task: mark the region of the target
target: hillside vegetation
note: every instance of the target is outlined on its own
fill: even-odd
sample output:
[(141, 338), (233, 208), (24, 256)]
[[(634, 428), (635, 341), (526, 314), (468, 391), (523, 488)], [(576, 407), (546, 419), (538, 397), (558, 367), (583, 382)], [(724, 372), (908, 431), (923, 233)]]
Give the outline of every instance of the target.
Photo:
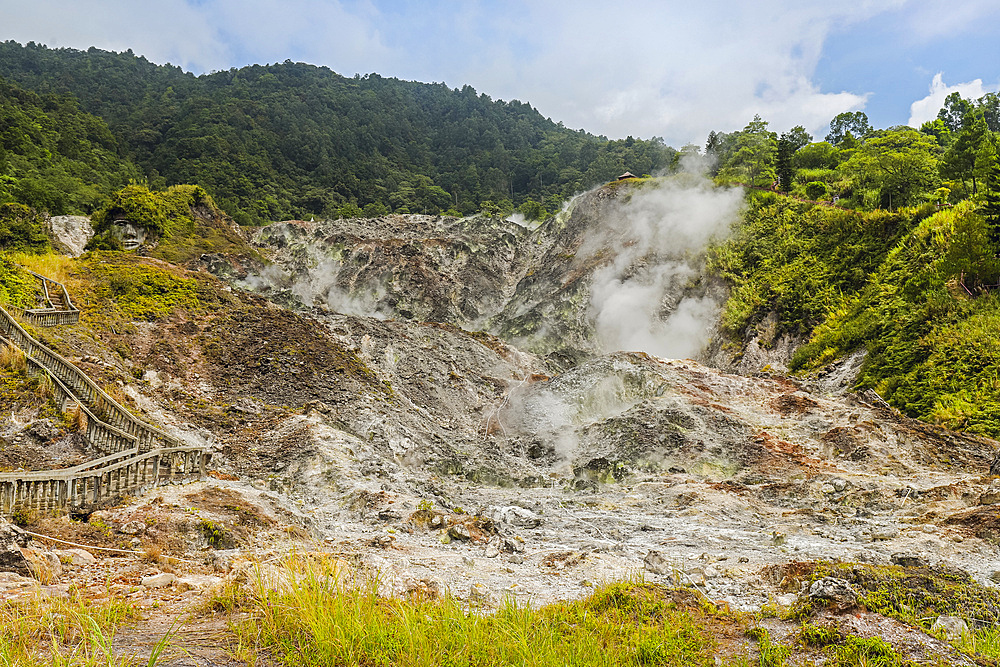
[(1000, 384), (1000, 346), (996, 334), (1000, 321), (1000, 301), (994, 291), (1000, 272), (1000, 262), (990, 241), (987, 221), (970, 200), (939, 212), (932, 207), (865, 212), (846, 211), (797, 202), (770, 193), (754, 197), (736, 236), (713, 252), (712, 269), (735, 286), (723, 314), (723, 324), (732, 334), (741, 334), (773, 312), (777, 314), (780, 329), (809, 340), (797, 351), (790, 368), (800, 372), (813, 372), (857, 349), (868, 353), (856, 387), (874, 389), (890, 403), (911, 416), (994, 437), (1000, 435)]
[(57, 215), (92, 210), (115, 189), (140, 176), (140, 171), (120, 155), (118, 142), (103, 120), (82, 111), (72, 96), (51, 94), (39, 95), (0, 78), (0, 203), (14, 201)]
[(43, 94), (73, 95), (83, 109), (104, 119), (135, 163), (142, 167), (154, 187), (195, 182), (207, 189), (221, 206), (242, 223), (339, 214), (430, 213), (451, 209), (470, 214), (487, 201), (509, 209), (533, 201), (524, 210), (534, 218), (545, 208), (556, 211), (562, 199), (628, 170), (647, 174), (669, 167), (676, 154), (659, 139), (614, 141), (566, 128), (542, 116), (526, 102), (494, 100), (468, 86), (457, 89), (372, 75), (347, 79), (325, 68), (298, 63), (252, 66), (195, 77), (175, 67), (155, 65), (130, 53), (57, 49), (11, 41), (0, 44), (0, 75)]

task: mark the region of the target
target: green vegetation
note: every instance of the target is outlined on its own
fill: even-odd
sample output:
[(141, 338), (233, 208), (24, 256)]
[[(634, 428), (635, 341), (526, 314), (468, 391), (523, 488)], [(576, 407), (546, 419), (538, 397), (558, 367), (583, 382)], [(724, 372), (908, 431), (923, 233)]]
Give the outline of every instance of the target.
[(38, 212), (23, 204), (10, 202), (0, 205), (0, 250), (10, 250), (43, 253), (51, 249), (50, 243), (46, 234), (44, 218)]
[(127, 326), (128, 322), (139, 320), (151, 321), (166, 317), (176, 309), (197, 310), (215, 302), (218, 296), (204, 278), (186, 277), (182, 271), (157, 264), (126, 253), (94, 251), (80, 259), (77, 267), (80, 272), (79, 291), (74, 297), (79, 303), (83, 320), (106, 327)]
[(712, 249), (708, 269), (731, 282), (734, 288), (723, 314), (723, 324), (731, 332), (739, 332), (774, 311), (779, 315), (780, 330), (800, 334), (811, 332), (847, 294), (854, 294), (864, 287), (868, 278), (921, 212), (913, 210), (897, 211), (853, 212), (801, 203), (779, 195), (760, 193), (750, 195), (750, 204), (739, 227), (725, 244)]
[(238, 657), (257, 665), (263, 656), (278, 664), (311, 665), (490, 665), (513, 664), (552, 665), (716, 665), (717, 642), (709, 625), (735, 624), (709, 606), (703, 607), (693, 594), (649, 585), (622, 583), (605, 586), (586, 599), (534, 609), (507, 602), (493, 615), (465, 609), (454, 599), (386, 599), (376, 595), (377, 581), (354, 586), (340, 582), (339, 572), (311, 567), (296, 586), (262, 579), (253, 594), (242, 602), (246, 615), (235, 622)]
[[(626, 172), (650, 173), (670, 167), (677, 153), (659, 140), (611, 140), (570, 129), (545, 118), (525, 102), (493, 100), (468, 86), (458, 89), (376, 76), (345, 78), (325, 68), (290, 62), (266, 66), (257, 65), (195, 77), (175, 67), (155, 65), (134, 54), (58, 49), (10, 41), (0, 44), (0, 74), (24, 87), (80, 107), (106, 121), (126, 154), (143, 170), (154, 190), (181, 183), (200, 183), (237, 222), (245, 224), (297, 217), (379, 215), (389, 211), (401, 213), (476, 212), (486, 200), (516, 207), (530, 200), (553, 212), (566, 197)], [(41, 209), (52, 206), (16, 198)]]
[(735, 336), (763, 321), (769, 313), (776, 313), (779, 325), (775, 335), (786, 332), (809, 339), (793, 357), (792, 370), (811, 372), (859, 348), (869, 352), (858, 381), (858, 388), (872, 388), (893, 405), (911, 416), (990, 436), (1000, 435), (1000, 345), (995, 334), (1000, 326), (1000, 301), (993, 291), (1000, 278), (1000, 266), (988, 223), (972, 200), (938, 211), (930, 205), (892, 210), (850, 211), (801, 203), (774, 194), (753, 195), (743, 223), (731, 240), (711, 252), (709, 269), (731, 283), (734, 291), (723, 312), (723, 325)]
[(117, 219), (148, 228), (155, 235), (168, 237), (180, 231), (193, 231), (194, 223), (192, 208), (200, 205), (211, 215), (219, 215), (214, 202), (201, 187), (190, 185), (173, 186), (161, 192), (153, 192), (146, 186), (133, 182), (124, 188), (113, 193), (105, 204), (92, 215), (91, 220), (96, 234), (106, 233)]
[(829, 576), (845, 579), (852, 583), (859, 593), (859, 602), (869, 610), (927, 630), (940, 615), (955, 616), (991, 625), (1000, 621), (1000, 591), (977, 584), (964, 572), (933, 567), (876, 566), (867, 564), (821, 562), (810, 576), (812, 581)]
[(183, 264), (199, 257), (205, 253), (221, 253), (250, 257), (257, 261), (264, 261), (240, 236), (204, 189), (195, 185), (176, 185), (161, 191), (152, 191), (145, 185), (133, 182), (124, 188), (113, 193), (109, 199), (91, 218), (96, 234), (88, 245), (88, 249), (101, 250), (121, 250), (121, 243), (115, 233), (115, 222), (125, 222), (145, 229), (148, 235), (147, 242), (153, 246), (151, 256), (177, 264)]
[(36, 280), (4, 254), (0, 254), (0, 304), (12, 306), (18, 308), (28, 308), (34, 306), (36, 289)]
[[(139, 172), (129, 161), (121, 157), (116, 139), (102, 120), (81, 111), (73, 97), (63, 94), (36, 95), (0, 78), (0, 203), (16, 201), (38, 211), (45, 210), (54, 215), (90, 212), (115, 188), (138, 176)], [(0, 248), (9, 247), (5, 238), (0, 237)], [(0, 221), (0, 236), (6, 224)]]
[(114, 598), (104, 602), (88, 600), (64, 600), (38, 595), (0, 604), (0, 621), (4, 629), (0, 634), (0, 664), (28, 667), (47, 665), (63, 665), (67, 667), (82, 667), (97, 666), (114, 667), (135, 664), (133, 656), (116, 657), (112, 650), (112, 640), (115, 631), (124, 624), (138, 617), (137, 609), (129, 603)]

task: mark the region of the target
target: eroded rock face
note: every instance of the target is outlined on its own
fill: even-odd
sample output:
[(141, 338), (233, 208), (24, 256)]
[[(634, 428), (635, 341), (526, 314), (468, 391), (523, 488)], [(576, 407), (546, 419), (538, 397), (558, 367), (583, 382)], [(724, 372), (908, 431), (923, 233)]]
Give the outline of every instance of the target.
[(55, 249), (71, 256), (78, 257), (83, 253), (86, 245), (95, 234), (88, 217), (82, 216), (54, 216), (48, 219), (48, 227)]
[(529, 264), (523, 251), (528, 231), (513, 223), (486, 218), (463, 219), (437, 216), (396, 215), (373, 219), (346, 219), (309, 223), (293, 221), (269, 225), (253, 235), (253, 244), (272, 255), (281, 269), (248, 279), (246, 283), (272, 296), (291, 298), (307, 306), (322, 306), (335, 312), (439, 322), (482, 323), (501, 309)]
[(723, 234), (735, 217), (742, 194), (711, 187), (706, 181), (690, 178), (643, 190), (605, 186), (575, 198), (563, 212), (531, 231), (510, 222), (479, 217), (463, 219), (422, 216), (390, 216), (375, 219), (277, 223), (256, 232), (252, 242), (280, 266), (248, 278), (242, 283), (288, 306), (302, 305), (355, 315), (455, 323), (467, 329), (485, 328), (518, 347), (546, 357), (553, 368), (566, 369), (597, 353), (620, 349), (643, 349), (662, 356), (693, 357), (701, 354), (725, 296), (723, 285), (701, 279), (702, 252), (713, 234)]

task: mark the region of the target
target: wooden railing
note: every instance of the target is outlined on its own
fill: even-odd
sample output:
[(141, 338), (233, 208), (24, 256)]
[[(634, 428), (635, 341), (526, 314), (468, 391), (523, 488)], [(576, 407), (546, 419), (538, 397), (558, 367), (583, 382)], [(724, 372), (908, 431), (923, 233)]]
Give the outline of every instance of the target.
[(85, 405), (106, 424), (137, 437), (139, 450), (143, 452), (158, 448), (179, 446), (183, 444), (171, 436), (137, 418), (111, 397), (74, 365), (30, 336), (9, 312), (0, 307), (0, 334), (22, 350), (31, 362), (42, 367), (69, 390), (73, 397)]
[[(30, 369), (51, 379), (56, 400), (63, 412), (73, 403), (79, 411), (83, 437), (105, 456), (71, 468), (51, 470), (0, 473), (0, 514), (9, 516), (18, 510), (61, 511), (98, 505), (102, 502), (127, 494), (138, 494), (159, 484), (188, 481), (204, 477), (210, 456), (202, 447), (187, 445), (133, 415), (112, 398), (77, 367), (30, 336), (8, 311), (0, 306), (0, 341), (16, 346), (23, 352)], [(63, 285), (34, 273), (42, 281), (46, 302), (52, 310), (36, 309), (35, 314), (64, 315), (72, 310), (79, 316)], [(49, 283), (59, 287), (65, 310), (55, 308), (49, 292)], [(32, 311), (23, 311), (30, 322)]]
[(21, 314), (30, 325), (44, 327), (76, 324), (79, 320), (80, 312), (72, 302), (68, 292), (63, 284), (30, 270), (24, 269), (40, 281), (43, 293), (45, 307), (19, 310)]
[[(143, 454), (126, 452), (68, 469), (0, 474), (0, 513), (9, 516), (17, 510), (56, 511), (98, 506), (103, 501), (126, 495), (137, 495), (160, 484), (190, 481), (204, 477), (209, 456), (201, 447), (160, 448)], [(110, 461), (97, 467), (96, 463)]]

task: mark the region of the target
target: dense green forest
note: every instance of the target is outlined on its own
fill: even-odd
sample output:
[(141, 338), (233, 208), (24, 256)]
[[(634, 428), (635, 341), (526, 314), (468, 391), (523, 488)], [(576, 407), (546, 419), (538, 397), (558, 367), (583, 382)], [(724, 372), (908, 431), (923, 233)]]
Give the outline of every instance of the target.
[[(130, 53), (57, 49), (10, 41), (0, 44), (0, 76), (40, 94), (77, 101), (81, 109), (104, 120), (119, 143), (121, 155), (141, 168), (153, 188), (193, 182), (205, 188), (219, 205), (243, 224), (295, 217), (442, 211), (475, 212), (487, 201), (501, 211), (519, 207), (533, 217), (555, 209), (566, 197), (629, 170), (640, 175), (667, 169), (678, 155), (660, 139), (612, 141), (568, 128), (543, 117), (526, 102), (494, 100), (468, 86), (458, 89), (377, 76), (346, 78), (325, 68), (290, 62), (266, 66), (256, 65), (197, 77), (170, 66), (155, 65)], [(70, 208), (86, 212), (95, 202), (80, 201)], [(44, 206), (48, 203), (17, 195), (25, 203)]]
[(72, 97), (65, 95), (39, 95), (0, 79), (0, 203), (16, 201), (56, 215), (93, 209), (116, 188), (141, 175), (141, 171), (121, 156), (118, 143), (106, 124), (100, 119), (81, 111)]
[(773, 188), (805, 199), (835, 202), (840, 206), (867, 210), (899, 208), (929, 202), (947, 204), (981, 196), (988, 170), (997, 162), (997, 145), (1000, 128), (1000, 97), (992, 92), (973, 102), (955, 93), (948, 96), (936, 119), (916, 129), (902, 125), (881, 130), (873, 128), (863, 112), (841, 113), (832, 120), (825, 141), (815, 142), (801, 125), (779, 135), (769, 129), (769, 123), (757, 116), (740, 131), (709, 134), (704, 151), (714, 159), (714, 174), (720, 183), (736, 182)]

